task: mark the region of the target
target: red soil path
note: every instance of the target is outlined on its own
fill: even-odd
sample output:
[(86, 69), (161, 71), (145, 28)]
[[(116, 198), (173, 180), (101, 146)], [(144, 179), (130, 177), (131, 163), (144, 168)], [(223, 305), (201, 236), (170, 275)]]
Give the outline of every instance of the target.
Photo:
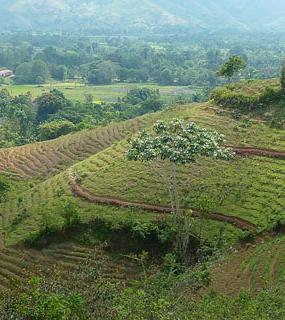
[(262, 149), (251, 147), (238, 147), (234, 146), (232, 148), (235, 153), (239, 155), (254, 155), (259, 156), (276, 158), (281, 159), (285, 159), (285, 151), (281, 151), (266, 149)]
[[(82, 186), (78, 185), (72, 173), (71, 172), (69, 180), (72, 191), (74, 195), (82, 198), (91, 202), (109, 205), (113, 205), (119, 207), (138, 208), (143, 210), (168, 214), (172, 212), (172, 208), (162, 206), (146, 204), (138, 202), (131, 202), (124, 200), (112, 197), (104, 197), (93, 194)], [(233, 216), (227, 215), (220, 213), (213, 212), (208, 215), (210, 219), (231, 224), (241, 229), (246, 230), (254, 230), (258, 227), (256, 225), (244, 219)], [(276, 158), (281, 159), (285, 159), (285, 152), (281, 151), (266, 149), (262, 149), (251, 147), (236, 147), (231, 147), (235, 153), (239, 155), (252, 155), (268, 157)], [(201, 212), (194, 209), (193, 214), (194, 217), (201, 217)]]
[[(82, 198), (90, 202), (102, 204), (111, 205), (118, 207), (129, 208), (136, 208), (141, 209), (145, 211), (157, 212), (163, 214), (171, 214), (173, 210), (169, 207), (146, 204), (138, 202), (132, 202), (112, 197), (106, 197), (95, 195), (85, 188), (77, 183), (72, 172), (69, 172), (69, 183), (72, 191), (75, 196)], [(209, 219), (230, 224), (241, 229), (246, 230), (252, 231), (256, 230), (257, 226), (249, 221), (233, 216), (227, 215), (220, 213), (213, 212), (208, 214)], [(202, 213), (194, 209), (193, 210), (193, 216), (198, 218), (201, 217)], [(183, 209), (181, 210), (185, 211), (188, 209)]]

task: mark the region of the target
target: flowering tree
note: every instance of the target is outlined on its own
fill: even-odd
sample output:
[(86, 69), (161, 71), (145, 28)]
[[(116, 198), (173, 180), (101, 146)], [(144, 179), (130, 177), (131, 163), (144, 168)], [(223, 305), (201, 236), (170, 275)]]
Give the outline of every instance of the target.
[[(179, 222), (183, 216), (183, 212), (180, 208), (179, 194), (177, 186), (177, 166), (180, 165), (192, 164), (198, 161), (202, 157), (210, 157), (216, 159), (230, 160), (233, 156), (233, 151), (229, 148), (225, 147), (225, 140), (224, 136), (215, 132), (210, 132), (205, 129), (198, 126), (193, 122), (186, 124), (182, 120), (175, 119), (169, 122), (161, 121), (157, 121), (149, 132), (143, 131), (136, 137), (130, 141), (130, 147), (127, 154), (128, 160), (137, 161), (149, 162), (153, 168), (160, 174), (168, 188), (173, 213)], [(178, 227), (177, 244), (178, 251), (186, 250), (185, 236), (183, 241)]]

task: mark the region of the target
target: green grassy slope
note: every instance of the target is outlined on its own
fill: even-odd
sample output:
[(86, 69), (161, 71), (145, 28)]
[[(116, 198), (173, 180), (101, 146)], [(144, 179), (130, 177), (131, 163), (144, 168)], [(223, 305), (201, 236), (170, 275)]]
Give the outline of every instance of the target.
[(245, 80), (235, 83), (231, 84), (227, 86), (232, 92), (237, 93), (241, 93), (242, 95), (249, 96), (258, 96), (262, 94), (264, 90), (265, 87), (270, 87), (275, 89), (279, 89), (280, 87), (280, 83), (279, 79), (272, 79), (268, 80)]
[[(210, 105), (182, 106), (159, 113), (149, 115), (106, 128), (83, 132), (68, 136), (45, 143), (51, 146), (44, 155), (49, 154), (51, 159), (57, 149), (62, 145), (62, 153), (74, 158), (71, 162), (63, 163), (60, 156), (57, 165), (50, 164), (50, 170), (54, 172), (59, 171), (60, 167), (67, 168), (74, 162), (74, 166), (38, 184), (34, 180), (29, 189), (20, 194), (16, 191), (10, 193), (8, 201), (1, 206), (7, 243), (14, 243), (25, 238), (30, 233), (37, 233), (42, 223), (42, 208), (45, 207), (54, 217), (54, 222), (60, 225), (63, 221), (58, 212), (67, 199), (75, 199), (78, 205), (82, 208), (80, 213), (83, 221), (87, 221), (99, 215), (111, 218), (118, 215), (118, 220), (123, 221), (130, 217), (154, 217), (155, 215), (132, 209), (116, 209), (96, 204), (91, 204), (82, 199), (74, 198), (68, 183), (68, 175), (70, 170), (80, 177), (80, 183), (92, 193), (101, 196), (113, 197), (129, 201), (163, 205), (169, 205), (167, 191), (161, 180), (150, 171), (146, 164), (128, 162), (125, 158), (126, 144), (123, 134), (118, 134), (119, 128), (126, 128), (125, 137), (131, 130), (135, 131), (148, 126), (158, 119), (168, 119), (175, 116), (190, 121), (194, 121), (207, 128), (225, 133), (230, 145), (248, 145), (285, 150), (285, 143), (282, 130), (272, 129), (261, 122), (257, 121), (245, 126), (243, 120), (235, 120), (228, 115), (222, 114)], [(205, 159), (195, 165), (179, 169), (183, 186), (181, 190), (183, 206), (199, 208), (207, 201), (207, 209), (247, 219), (261, 227), (266, 227), (270, 223), (268, 219), (273, 215), (285, 214), (284, 209), (284, 186), (285, 164), (283, 160), (255, 157), (238, 157), (230, 163)], [(22, 157), (27, 157), (20, 164), (24, 163), (28, 167), (32, 167), (31, 174), (40, 172), (39, 167), (33, 168), (35, 162), (44, 169), (49, 162), (43, 161), (36, 149), (39, 144), (22, 147), (25, 151)], [(96, 139), (96, 146), (103, 141), (108, 141), (97, 151), (90, 146), (90, 139)], [(35, 160), (31, 161), (29, 157), (32, 149)], [(19, 166), (19, 162), (15, 162), (15, 167)], [(1, 153), (5, 154), (6, 150)]]
[(215, 264), (212, 269), (212, 276), (213, 282), (210, 288), (227, 294), (236, 294), (243, 290), (248, 289), (255, 291), (257, 291), (265, 287), (272, 287), (275, 285), (284, 285), (285, 241), (284, 236), (279, 236), (277, 237), (270, 237), (259, 239), (259, 241), (255, 244), (250, 245), (230, 255), (226, 259)]
[(95, 268), (98, 273), (105, 279), (109, 281), (119, 280), (120, 281), (129, 281), (133, 279), (139, 279), (142, 275), (141, 266), (133, 260), (118, 254), (108, 252), (99, 246), (84, 245), (77, 242), (68, 241), (63, 243), (55, 243), (44, 249), (40, 250), (20, 247), (8, 248), (0, 252), (0, 291), (9, 289), (11, 285), (11, 281), (23, 281), (28, 280), (32, 276), (40, 273), (48, 275), (52, 270), (56, 270), (58, 276), (61, 276), (63, 281), (69, 281), (71, 274), (74, 273), (74, 277), (78, 276), (80, 265), (86, 267)]
[(32, 144), (14, 148), (0, 150), (0, 172), (6, 171), (13, 172), (23, 177), (46, 176), (50, 174), (59, 172), (73, 164), (86, 158), (110, 146), (114, 143), (127, 138), (139, 130), (151, 126), (156, 120), (163, 119), (167, 120), (175, 117), (189, 121), (193, 121), (202, 126), (210, 130), (216, 130), (221, 133), (225, 134), (228, 144), (238, 146), (249, 146), (281, 150), (285, 150), (284, 130), (269, 128), (263, 121), (242, 119), (236, 120), (226, 113), (224, 113), (215, 107), (206, 104), (204, 105), (186, 105), (147, 115), (123, 122), (111, 124), (109, 126), (81, 132), (64, 136), (54, 140)]
[[(248, 158), (238, 157), (233, 161), (227, 162), (204, 159), (194, 165), (179, 168), (180, 188), (183, 207), (201, 208), (207, 202), (207, 209), (214, 212), (219, 212), (243, 218), (265, 228), (269, 222), (269, 218), (275, 215), (285, 215), (285, 188), (284, 184), (285, 174), (285, 162), (281, 160), (253, 157)], [(162, 179), (146, 164), (127, 161), (118, 147), (109, 149), (75, 166), (74, 170), (81, 178), (81, 184), (91, 192), (97, 195), (119, 198), (133, 202), (139, 201), (144, 203), (164, 205), (170, 206), (167, 188)]]
[[(82, 223), (87, 223), (98, 218), (102, 219), (114, 229), (164, 219), (164, 215), (132, 208), (122, 208), (90, 202), (72, 192), (69, 176), (75, 175), (79, 186), (97, 196), (158, 205), (169, 205), (167, 190), (161, 179), (150, 171), (147, 164), (128, 162), (125, 157), (127, 146), (127, 138), (143, 128), (148, 128), (158, 119), (170, 119), (175, 117), (194, 122), (210, 130), (215, 130), (225, 134), (229, 145), (236, 146), (248, 146), (285, 151), (284, 130), (271, 128), (263, 121), (243, 117), (236, 119), (227, 111), (210, 103), (202, 105), (184, 105), (105, 127), (69, 135), (51, 141), (33, 144), (21, 147), (0, 150), (0, 173), (8, 174), (15, 185), (7, 195), (6, 201), (0, 204), (1, 225), (0, 230), (4, 237), (7, 245), (16, 244), (37, 235), (47, 226), (52, 229), (59, 229), (64, 225), (63, 208), (68, 201), (75, 204)], [(257, 225), (260, 229), (272, 226), (274, 220), (285, 217), (285, 160), (254, 156), (238, 156), (229, 162), (202, 159), (197, 164), (179, 168), (180, 188), (183, 206), (219, 212), (243, 218)], [(241, 252), (240, 259), (241, 268), (237, 268), (230, 263), (222, 263), (225, 274), (225, 282), (235, 278), (232, 273), (245, 278), (240, 287), (252, 285), (258, 288), (258, 279), (255, 273), (256, 268), (264, 271), (269, 282), (283, 277), (282, 269), (283, 255), (274, 256), (279, 250), (279, 243), (283, 245), (284, 241), (280, 238), (261, 244), (256, 251), (250, 249)], [(14, 263), (8, 256), (7, 261), (3, 258), (3, 269), (0, 264), (0, 285), (2, 273), (4, 287), (10, 275), (17, 274), (20, 263), (15, 261), (14, 272), (10, 272), (10, 265)], [(222, 223), (208, 220), (203, 231), (206, 238), (213, 240), (218, 236)], [(225, 225), (225, 236), (231, 245), (241, 234), (240, 230), (230, 225)], [(250, 271), (252, 275), (248, 281), (247, 275)], [(219, 279), (214, 269), (215, 279)]]
[(153, 115), (149, 117), (143, 117), (119, 123), (112, 124), (106, 127), (102, 127), (91, 130), (87, 130), (76, 133), (63, 136), (57, 139), (48, 141), (31, 144), (18, 147), (0, 150), (0, 171), (5, 172), (12, 172), (24, 178), (28, 178), (38, 176), (47, 176), (54, 173), (57, 173), (75, 163), (110, 146), (117, 141), (124, 139), (141, 128), (145, 127), (148, 122), (155, 121), (159, 115)]
[[(2, 217), (2, 231), (5, 237), (5, 241), (8, 246), (37, 236), (42, 229), (47, 225), (52, 229), (60, 229), (64, 224), (64, 220), (62, 213), (65, 204), (71, 202), (75, 204), (79, 214), (82, 223), (87, 223), (98, 218), (103, 220), (115, 230), (123, 226), (134, 226), (138, 223), (145, 223), (159, 221), (166, 216), (157, 213), (147, 212), (141, 209), (129, 208), (120, 208), (96, 203), (91, 203), (82, 198), (75, 196), (72, 191), (70, 183), (70, 173), (86, 167), (91, 164), (99, 170), (108, 167), (108, 159), (114, 156), (113, 148), (110, 148), (105, 151), (84, 161), (65, 171), (42, 182), (23, 192), (13, 191), (9, 194), (7, 201), (0, 206), (0, 210)], [(221, 223), (212, 221), (205, 231), (205, 235), (210, 238), (215, 238), (218, 234)], [(233, 241), (242, 232), (228, 224), (227, 228), (227, 237)], [(89, 170), (84, 172), (88, 174), (92, 172)], [(118, 145), (116, 151), (120, 150)], [(138, 201), (145, 201), (138, 198)]]

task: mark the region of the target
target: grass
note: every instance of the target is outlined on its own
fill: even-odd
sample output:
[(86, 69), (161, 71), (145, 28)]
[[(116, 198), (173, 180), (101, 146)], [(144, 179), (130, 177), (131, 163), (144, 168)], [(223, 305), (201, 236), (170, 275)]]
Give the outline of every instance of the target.
[(216, 264), (212, 268), (212, 276), (213, 282), (210, 288), (224, 293), (231, 294), (236, 294), (245, 289), (249, 289), (256, 292), (265, 287), (272, 287), (275, 285), (284, 285), (284, 278), (285, 274), (284, 270), (285, 254), (285, 237), (282, 235), (275, 237), (269, 237), (260, 239), (257, 243), (244, 248), (237, 252), (230, 254), (226, 260)]
[(164, 111), (145, 115), (141, 117), (123, 122), (118, 123), (114, 123), (106, 127), (102, 127), (91, 130), (87, 130), (72, 134), (66, 135), (54, 140), (36, 143), (14, 148), (4, 149), (0, 149), (0, 170), (5, 171), (14, 172), (20, 176), (28, 178), (38, 176), (49, 176), (67, 168), (77, 162), (85, 159), (111, 146), (115, 143), (128, 138), (139, 130), (151, 126), (156, 120), (163, 119), (167, 120), (175, 117), (183, 119), (186, 121), (193, 121), (205, 128), (225, 134), (229, 145), (242, 146), (249, 146), (274, 149), (279, 150), (285, 150), (284, 130), (272, 129), (262, 122), (258, 121), (245, 122), (243, 119), (237, 120), (226, 114), (221, 114), (214, 108), (207, 104), (203, 105), (191, 104), (189, 105), (177, 106)]
[[(56, 270), (57, 278), (63, 282), (68, 284), (72, 275), (76, 280), (79, 274), (83, 270), (79, 268), (84, 266), (85, 270), (95, 270), (101, 277), (107, 281), (112, 281), (117, 280), (126, 282), (132, 280), (142, 278), (142, 273), (141, 266), (137, 263), (125, 257), (112, 252), (107, 252), (98, 245), (94, 246), (83, 244), (77, 241), (69, 241), (71, 242), (54, 243), (48, 247), (40, 250), (36, 249), (23, 248), (9, 248), (0, 252), (0, 293), (5, 292), (11, 288), (11, 282), (15, 281), (20, 282), (29, 280), (32, 276), (41, 274), (49, 276), (52, 272)], [(86, 291), (86, 283), (84, 289)]]
[[(127, 226), (131, 227), (143, 223), (155, 223), (161, 220), (162, 216), (158, 214), (130, 208), (119, 208), (91, 203), (74, 196), (68, 183), (68, 171), (65, 171), (38, 184), (34, 184), (30, 182), (31, 188), (25, 191), (20, 192), (15, 188), (8, 196), (7, 201), (0, 206), (0, 211), (2, 215), (2, 231), (4, 232), (6, 243), (10, 245), (32, 238), (37, 235), (43, 226), (47, 225), (52, 229), (60, 229), (64, 223), (61, 213), (65, 204), (70, 201), (75, 204), (79, 214), (82, 223), (87, 223), (99, 218), (109, 224), (111, 229), (115, 230)], [(211, 222), (207, 227), (209, 240), (214, 240), (218, 236), (220, 228), (223, 224), (215, 222)], [(234, 242), (241, 234), (240, 230), (230, 226), (226, 226), (225, 236), (230, 242)]]
[(152, 89), (159, 89), (162, 96), (167, 101), (172, 100), (174, 96), (182, 95), (189, 96), (194, 93), (194, 90), (188, 87), (184, 86), (162, 86), (155, 84), (144, 83), (140, 84), (133, 83), (123, 84), (120, 83), (111, 85), (100, 85), (94, 86), (86, 85), (74, 82), (68, 82), (64, 83), (56, 82), (54, 83), (39, 85), (10, 85), (5, 88), (14, 96), (25, 93), (30, 92), (34, 98), (52, 89), (57, 89), (63, 92), (67, 98), (73, 100), (84, 101), (86, 96), (91, 94), (96, 102), (104, 101), (111, 102), (115, 102), (119, 98), (124, 97), (130, 89), (141, 87), (146, 87)]
[[(216, 130), (225, 134), (230, 145), (245, 145), (285, 150), (284, 131), (267, 127), (264, 123), (257, 121), (245, 126), (242, 119), (236, 120), (225, 114), (221, 114), (209, 104), (204, 105), (189, 105), (181, 106), (106, 127), (72, 134), (51, 141), (38, 143), (16, 148), (2, 149), (0, 153), (1, 162), (4, 170), (15, 172), (27, 179), (27, 191), (12, 191), (7, 202), (2, 205), (0, 211), (4, 218), (4, 227), (7, 242), (12, 244), (22, 240), (26, 237), (39, 231), (43, 218), (43, 206), (51, 215), (51, 219), (58, 227), (64, 222), (59, 213), (66, 200), (74, 200), (80, 209), (81, 220), (85, 222), (100, 217), (119, 224), (135, 219), (140, 221), (157, 219), (157, 215), (130, 209), (121, 209), (88, 203), (74, 197), (71, 193), (65, 169), (70, 167), (81, 176), (82, 184), (92, 192), (99, 195), (120, 198), (132, 201), (139, 201), (154, 204), (169, 204), (167, 190), (161, 181), (151, 173), (145, 164), (128, 162), (125, 158), (126, 138), (142, 128), (146, 128), (158, 119), (169, 119), (176, 117), (195, 122), (211, 130)], [(183, 206), (199, 207), (206, 201), (210, 210), (238, 216), (264, 227), (268, 226), (268, 218), (273, 215), (284, 214), (284, 185), (285, 163), (281, 160), (253, 157), (248, 158), (238, 158), (231, 162), (213, 161), (206, 159), (190, 167), (180, 168), (182, 202)]]
[[(25, 222), (9, 230), (14, 218), (23, 210), (18, 207), (18, 195), (11, 194), (12, 200), (7, 202), (1, 209), (7, 219), (5, 226), (8, 241), (14, 243), (24, 238), (27, 234), (37, 232), (41, 222), (40, 209), (44, 208), (55, 215), (54, 219), (59, 225), (63, 222), (58, 213), (65, 199), (74, 199), (66, 180), (66, 174), (63, 170), (73, 164), (73, 168), (82, 178), (82, 184), (92, 192), (99, 195), (157, 204), (168, 204), (168, 197), (166, 188), (148, 169), (145, 165), (138, 163), (128, 163), (124, 157), (126, 146), (125, 139), (129, 133), (150, 125), (157, 119), (166, 119), (178, 116), (187, 120), (192, 120), (209, 129), (215, 129), (226, 134), (231, 145), (242, 144), (253, 146), (283, 148), (282, 131), (273, 130), (258, 122), (254, 123), (250, 126), (243, 128), (242, 123), (227, 116), (217, 114), (215, 110), (207, 105), (193, 105), (173, 108), (163, 112), (147, 115), (137, 119), (90, 131), (86, 131), (64, 137), (44, 143), (31, 145), (9, 150), (15, 157), (9, 156), (9, 164), (14, 166), (14, 170), (23, 169), (25, 164), (28, 177), (38, 176), (41, 172), (48, 176), (61, 172), (53, 177), (46, 179), (42, 177), (37, 179), (44, 181), (22, 194), (24, 206), (30, 215)], [(180, 169), (181, 177), (183, 184), (181, 188), (183, 205), (187, 206), (198, 207), (205, 197), (210, 200), (212, 210), (234, 215), (248, 219), (262, 227), (268, 224), (268, 217), (272, 214), (281, 212), (284, 205), (284, 197), (283, 176), (285, 172), (284, 161), (272, 159), (253, 157), (255, 158), (238, 158), (229, 163), (204, 159), (198, 164), (189, 168)], [(146, 217), (150, 215), (134, 210), (118, 209), (93, 204), (77, 199), (78, 205), (82, 207), (81, 214), (83, 221), (93, 220), (98, 215), (111, 220), (116, 216), (119, 221), (125, 221), (126, 217)], [(2, 150), (2, 155), (6, 154), (8, 150)], [(243, 130), (236, 130), (240, 125)], [(272, 146), (272, 140), (277, 144)]]
[(280, 81), (281, 80), (273, 78), (275, 79), (265, 80), (247, 80), (239, 81), (239, 82), (228, 85), (227, 87), (231, 89), (232, 92), (239, 93), (249, 96), (257, 96), (263, 93), (264, 89), (266, 86), (278, 89), (280, 88)]
[[(284, 130), (272, 129), (262, 121), (243, 117), (237, 119), (210, 103), (201, 105), (196, 104), (177, 106), (169, 109), (105, 127), (75, 133), (50, 141), (32, 144), (20, 147), (0, 150), (0, 170), (11, 178), (14, 188), (8, 193), (6, 201), (0, 204), (0, 212), (2, 219), (0, 231), (4, 233), (7, 245), (13, 245), (37, 235), (47, 225), (53, 229), (59, 229), (65, 223), (61, 213), (67, 201), (75, 204), (82, 223), (88, 223), (98, 218), (103, 219), (114, 231), (126, 226), (131, 228), (136, 225), (154, 223), (166, 218), (158, 214), (130, 208), (119, 208), (91, 203), (73, 195), (69, 183), (69, 172), (75, 172), (80, 179), (80, 184), (96, 195), (115, 197), (126, 200), (154, 204), (169, 205), (167, 189), (159, 177), (151, 172), (147, 164), (128, 162), (125, 157), (127, 146), (126, 139), (142, 129), (150, 127), (156, 120), (178, 118), (195, 122), (201, 126), (225, 134), (229, 145), (258, 147), (285, 151)], [(280, 159), (253, 157), (237, 157), (232, 161), (228, 162), (203, 159), (196, 164), (179, 168), (180, 188), (183, 206), (200, 208), (201, 206), (211, 211), (217, 211), (247, 219), (262, 228), (270, 227), (275, 219), (285, 216), (285, 161)], [(235, 293), (244, 287), (258, 289), (266, 284), (271, 284), (282, 281), (285, 275), (282, 267), (285, 261), (285, 236), (274, 239), (266, 239), (255, 246), (245, 248), (213, 267), (214, 282), (212, 287), (228, 293)], [(212, 243), (217, 240), (220, 230), (224, 228), (226, 245), (234, 245), (243, 233), (234, 227), (207, 220), (203, 230), (204, 236)], [(0, 268), (0, 280), (8, 276), (12, 259), (8, 257)], [(254, 90), (260, 90), (261, 83), (257, 82)]]
[[(126, 139), (141, 129), (149, 127), (158, 119), (170, 119), (176, 117), (197, 123), (201, 126), (225, 134), (229, 145), (248, 146), (285, 150), (284, 131), (268, 127), (264, 122), (256, 120), (238, 119), (210, 104), (198, 105), (193, 104), (173, 107), (169, 109), (105, 127), (75, 133), (50, 141), (32, 144), (20, 147), (0, 150), (1, 169), (8, 174), (12, 172), (21, 177), (27, 179), (27, 188), (19, 205), (18, 194), (11, 192), (10, 201), (2, 205), (1, 209), (6, 218), (5, 229), (11, 239), (11, 243), (15, 243), (29, 233), (36, 232), (40, 226), (40, 218), (39, 209), (45, 206), (57, 216), (57, 211), (65, 200), (74, 198), (66, 181), (66, 169), (74, 165), (73, 169), (81, 175), (83, 185), (95, 194), (155, 204), (169, 204), (167, 190), (161, 181), (150, 172), (146, 165), (127, 162), (124, 156), (126, 149)], [(249, 158), (238, 158), (229, 163), (204, 159), (192, 167), (180, 169), (182, 201), (183, 206), (200, 207), (205, 200), (211, 210), (234, 215), (247, 219), (261, 227), (267, 226), (269, 216), (283, 213), (284, 199), (284, 178), (285, 170), (284, 161), (278, 160), (253, 157)], [(129, 216), (130, 211), (91, 204), (75, 199), (82, 207), (81, 215), (84, 222), (98, 215), (110, 217), (117, 211), (119, 216)], [(10, 230), (14, 218), (22, 212), (21, 206), (25, 207), (29, 215), (26, 222)], [(138, 211), (135, 216), (148, 216)], [(62, 219), (58, 216), (57, 223), (62, 223)], [(33, 180), (31, 188), (29, 179)]]
[[(243, 158), (239, 157), (230, 162), (218, 161), (203, 159), (196, 164), (179, 168), (181, 202), (184, 207), (199, 208), (207, 203), (206, 209), (240, 217), (248, 220), (258, 225), (262, 228), (269, 227), (270, 219), (281, 215), (285, 217), (285, 212), (284, 208), (285, 198), (284, 180), (285, 176), (285, 162), (281, 160), (270, 159), (257, 157)], [(94, 194), (106, 197), (113, 197), (130, 201), (170, 206), (167, 187), (159, 176), (145, 163), (127, 161), (124, 155), (127, 148), (126, 143), (121, 143), (102, 152), (74, 166), (74, 170), (81, 178), (81, 184)]]

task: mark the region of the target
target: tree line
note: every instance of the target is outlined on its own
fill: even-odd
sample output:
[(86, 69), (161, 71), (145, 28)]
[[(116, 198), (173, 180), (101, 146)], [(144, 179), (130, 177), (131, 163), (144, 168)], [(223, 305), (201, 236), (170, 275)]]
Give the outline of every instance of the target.
[(256, 36), (255, 41), (249, 39), (245, 46), (243, 38), (232, 38), (228, 35), (224, 35), (219, 38), (213, 39), (206, 35), (187, 39), (177, 36), (176, 40), (165, 38), (149, 38), (145, 36), (141, 38), (115, 37), (93, 37), (42, 35), (35, 35), (18, 34), (13, 36), (4, 35), (0, 36), (0, 67), (11, 68), (15, 74), (14, 83), (19, 84), (41, 84), (51, 80), (64, 81), (68, 79), (75, 79), (91, 84), (110, 84), (114, 82), (156, 82), (162, 85), (184, 85), (213, 87), (223, 82), (216, 75), (218, 68), (231, 56), (239, 56), (246, 62), (247, 66), (242, 73), (242, 78), (265, 78), (277, 76), (284, 49), (277, 38), (269, 39), (265, 48), (263, 38)]
[(0, 147), (8, 147), (25, 144), (36, 141), (53, 139), (68, 133), (107, 124), (113, 121), (120, 121), (125, 120), (150, 112), (154, 112), (162, 109), (164, 105), (160, 97), (159, 91), (146, 88), (131, 89), (126, 96), (113, 103), (102, 103), (98, 104), (94, 103), (92, 97), (87, 96), (84, 102), (74, 102), (66, 98), (62, 92), (58, 90), (53, 90), (44, 93), (34, 100), (30, 93), (15, 96), (11, 96), (6, 89), (0, 90), (0, 132), (1, 140)]

